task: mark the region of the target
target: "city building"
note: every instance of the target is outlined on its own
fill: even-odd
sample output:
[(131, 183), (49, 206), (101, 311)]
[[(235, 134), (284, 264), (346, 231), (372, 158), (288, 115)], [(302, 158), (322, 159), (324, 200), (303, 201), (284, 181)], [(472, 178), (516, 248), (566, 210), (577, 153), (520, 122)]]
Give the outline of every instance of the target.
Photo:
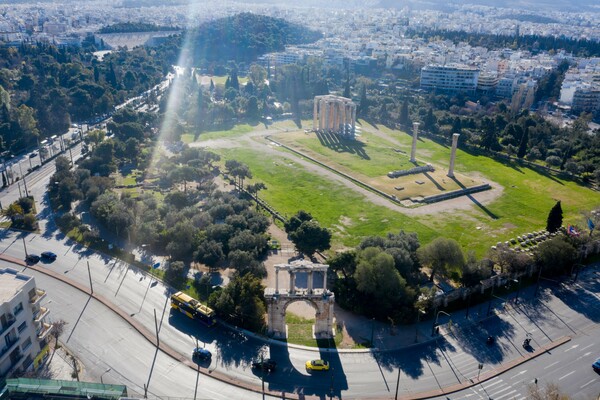
[(577, 113), (582, 112), (587, 112), (591, 113), (596, 114), (600, 111), (600, 85), (589, 84), (579, 86), (574, 92), (572, 102), (572, 110)]
[(421, 88), (427, 90), (437, 90), (455, 92), (474, 92), (477, 88), (479, 73), (479, 68), (456, 64), (450, 64), (448, 65), (430, 65), (424, 66), (421, 70)]
[(35, 279), (11, 268), (0, 268), (0, 380), (39, 366), (49, 352), (47, 337), (52, 328), (51, 324), (44, 322), (50, 310), (40, 305), (46, 294), (43, 290), (36, 287)]

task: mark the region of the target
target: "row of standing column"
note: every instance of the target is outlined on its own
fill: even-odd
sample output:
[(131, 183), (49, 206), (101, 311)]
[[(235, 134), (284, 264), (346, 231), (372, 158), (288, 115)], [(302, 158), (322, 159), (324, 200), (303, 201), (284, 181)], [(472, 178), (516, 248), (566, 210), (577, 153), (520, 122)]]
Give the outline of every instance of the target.
[(317, 130), (343, 131), (345, 132), (349, 130), (353, 133), (355, 129), (356, 111), (356, 105), (337, 101), (332, 101), (325, 99), (315, 99), (313, 117), (313, 129)]
[[(289, 289), (290, 293), (295, 293), (295, 273), (289, 270)], [(307, 285), (308, 293), (313, 293), (313, 272), (309, 270), (308, 274)], [(327, 275), (326, 271), (323, 271), (323, 289), (325, 290), (327, 287)], [(279, 293), (279, 289), (278, 278), (279, 270), (276, 269), (276, 293)]]

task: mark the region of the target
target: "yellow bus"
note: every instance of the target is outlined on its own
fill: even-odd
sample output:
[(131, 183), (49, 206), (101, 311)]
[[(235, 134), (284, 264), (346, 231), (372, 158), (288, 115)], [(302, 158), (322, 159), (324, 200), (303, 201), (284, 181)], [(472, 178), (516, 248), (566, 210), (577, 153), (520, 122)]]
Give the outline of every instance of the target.
[(178, 310), (190, 318), (198, 320), (210, 327), (216, 324), (215, 312), (210, 308), (202, 304), (198, 301), (190, 296), (180, 291), (171, 296), (171, 308)]

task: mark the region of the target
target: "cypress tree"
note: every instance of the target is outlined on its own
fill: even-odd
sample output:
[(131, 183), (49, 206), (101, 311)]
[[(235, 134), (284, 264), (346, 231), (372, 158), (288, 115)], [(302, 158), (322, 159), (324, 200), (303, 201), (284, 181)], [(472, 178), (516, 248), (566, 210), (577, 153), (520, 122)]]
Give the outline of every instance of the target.
[(547, 219), (547, 223), (546, 230), (551, 233), (557, 232), (562, 225), (563, 218), (563, 214), (560, 199), (553, 207), (550, 211)]
[(517, 157), (520, 159), (524, 158), (525, 154), (526, 154), (527, 146), (529, 138), (529, 127), (526, 127), (524, 132), (521, 138), (521, 140), (517, 154)]

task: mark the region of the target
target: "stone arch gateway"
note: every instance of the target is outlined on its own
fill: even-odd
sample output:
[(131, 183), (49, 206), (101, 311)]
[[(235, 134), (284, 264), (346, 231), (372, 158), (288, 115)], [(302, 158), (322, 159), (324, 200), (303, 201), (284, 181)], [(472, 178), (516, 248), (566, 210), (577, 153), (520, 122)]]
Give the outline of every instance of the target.
[[(332, 338), (334, 334), (334, 294), (327, 289), (327, 275), (328, 265), (311, 263), (304, 260), (299, 260), (286, 264), (275, 264), (276, 280), (276, 288), (265, 288), (265, 297), (268, 307), (268, 334), (275, 338), (287, 338), (287, 331), (285, 317), (287, 307), (294, 302), (303, 301), (308, 302), (316, 310), (314, 330), (314, 337), (319, 339)], [(279, 288), (279, 274), (281, 270), (289, 272), (289, 286), (286, 290)], [(307, 288), (296, 288), (296, 276), (300, 273), (307, 273)], [(315, 273), (323, 273), (323, 283), (322, 288), (314, 288), (313, 281)]]

